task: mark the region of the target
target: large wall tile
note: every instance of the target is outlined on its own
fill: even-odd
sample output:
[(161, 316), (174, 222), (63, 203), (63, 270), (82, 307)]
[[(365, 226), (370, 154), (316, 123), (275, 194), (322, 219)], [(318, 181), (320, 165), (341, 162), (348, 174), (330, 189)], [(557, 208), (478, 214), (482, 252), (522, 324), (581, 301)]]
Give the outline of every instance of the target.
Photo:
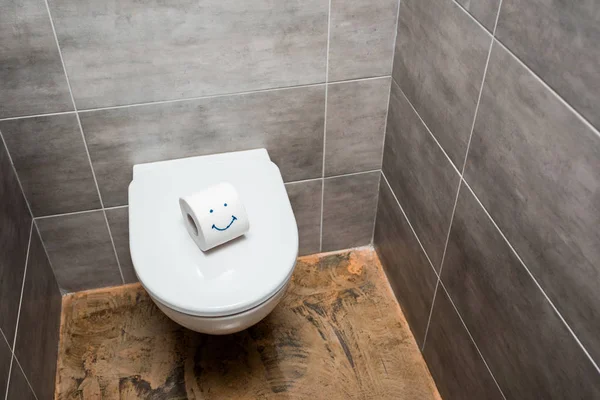
[(380, 171), (368, 173), (325, 179), (324, 186), (322, 239), (322, 251), (330, 251), (371, 244), (377, 204)]
[(382, 178), (379, 193), (379, 199), (374, 237), (374, 245), (395, 295), (399, 302), (419, 346), (423, 344), (426, 329), (437, 278), (395, 199), (386, 181)]
[(0, 118), (72, 110), (73, 106), (47, 11), (43, 0), (8, 0), (0, 3), (0, 37), (2, 41), (0, 48)]
[(4, 145), (0, 142), (0, 327), (11, 344), (14, 336), (24, 270), (32, 220), (16, 176), (10, 163), (9, 157)]
[(327, 108), (327, 121), (325, 167), (325, 175), (328, 176), (379, 169), (381, 165), (387, 108), (391, 79), (386, 78), (379, 79), (333, 84), (328, 85)]
[(26, 195), (35, 216), (41, 216), (100, 208), (100, 202), (83, 140), (75, 114), (60, 115), (30, 118), (0, 122), (0, 126)]
[(286, 188), (295, 216), (298, 227), (299, 239), (299, 255), (304, 255), (316, 253), (320, 251), (321, 208), (322, 192), (322, 180), (312, 180), (314, 181), (301, 182), (286, 184)]
[(141, 2), (130, 0), (93, 1), (51, 0), (50, 5), (77, 106), (81, 109), (185, 98), (321, 82), (325, 80), (328, 8), (327, 0), (293, 0), (282, 2), (259, 0), (238, 1), (234, 0), (181, 0), (166, 2), (155, 0)]
[(102, 210), (40, 219), (36, 220), (43, 241), (54, 270), (59, 286), (66, 291), (76, 291), (99, 287), (118, 285), (122, 282), (105, 219)]
[[(38, 400), (35, 396), (24, 375), (23, 372), (15, 361), (11, 372), (10, 383), (9, 388), (7, 396), (7, 400)], [(53, 397), (39, 397), (46, 399), (50, 399)], [(54, 394), (52, 392), (51, 396)]]
[(120, 207), (122, 208), (109, 209), (105, 210), (115, 247), (125, 283), (132, 283), (138, 281), (131, 258), (129, 243), (129, 224), (128, 207)]
[(393, 72), (394, 78), (459, 170), (462, 168), (471, 129), (489, 47), (492, 39), (490, 34), (482, 28), (457, 5), (451, 1), (423, 0), (406, 0), (402, 2), (399, 21)]
[(5, 340), (0, 331), (0, 398), (4, 392), (5, 394), (6, 385), (9, 379), (10, 364), (12, 356), (9, 345)]
[(497, 38), (506, 45), (537, 74), (598, 128), (600, 128), (600, 41), (600, 2), (594, 1), (508, 0), (504, 0), (497, 28)]
[(460, 4), (484, 26), (491, 32), (493, 31), (497, 16), (501, 0), (456, 0)]
[(393, 44), (399, 0), (374, 0), (365, 2), (360, 0), (331, 0), (331, 19), (329, 51), (329, 81), (333, 81), (387, 75), (391, 74), (391, 65), (394, 51)]
[(437, 144), (394, 82), (392, 86), (389, 109), (386, 139), (384, 150), (383, 170), (393, 190), (407, 215), (435, 268), (439, 269), (449, 226), (453, 206), (460, 177)]
[(494, 381), (449, 299), (441, 285), (438, 289), (427, 338), (423, 354), (441, 396), (445, 400), (474, 399), (497, 400), (503, 399), (502, 395)]
[(460, 194), (452, 227), (442, 274), (442, 279), (487, 363), (507, 398), (532, 399), (587, 399), (600, 398), (600, 376), (538, 287), (509, 247), (470, 191), (465, 187)]
[(278, 90), (242, 95), (226, 96), (197, 100), (81, 113), (81, 120), (105, 206), (115, 206), (127, 204), (127, 188), (130, 182), (133, 164), (208, 154), (265, 147), (273, 160), (279, 166), (286, 181), (321, 177), (322, 167), (324, 108), (324, 85), (310, 87)]
[(491, 58), (466, 170), (466, 179), (489, 212), (553, 302), (595, 359), (600, 361), (600, 293), (598, 286), (600, 271), (600, 208), (599, 193), (600, 138), (505, 49), (495, 44)]
[(31, 242), (25, 283), (23, 289), (23, 294), (17, 339), (15, 346), (15, 354), (39, 399), (53, 399), (59, 336), (62, 297), (41, 241), (35, 230)]

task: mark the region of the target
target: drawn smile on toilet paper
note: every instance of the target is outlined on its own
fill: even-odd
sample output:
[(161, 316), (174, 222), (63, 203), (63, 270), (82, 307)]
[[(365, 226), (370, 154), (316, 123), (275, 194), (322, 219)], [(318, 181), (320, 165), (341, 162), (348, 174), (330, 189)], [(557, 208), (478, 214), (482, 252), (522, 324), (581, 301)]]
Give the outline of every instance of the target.
[[(218, 231), (225, 231), (231, 227), (231, 225), (238, 219), (233, 215), (232, 214), (232, 218), (229, 224), (224, 228), (220, 228), (218, 227), (214, 224), (212, 225), (212, 229), (214, 229)], [(213, 213), (214, 210), (212, 209), (211, 208), (210, 213)], [(224, 203), (224, 207), (227, 207), (227, 203)]]
[(232, 215), (232, 218), (230, 223), (225, 228), (221, 228), (217, 227), (214, 223), (211, 228), (219, 231), (224, 231), (230, 228), (231, 226), (237, 219), (236, 217)]

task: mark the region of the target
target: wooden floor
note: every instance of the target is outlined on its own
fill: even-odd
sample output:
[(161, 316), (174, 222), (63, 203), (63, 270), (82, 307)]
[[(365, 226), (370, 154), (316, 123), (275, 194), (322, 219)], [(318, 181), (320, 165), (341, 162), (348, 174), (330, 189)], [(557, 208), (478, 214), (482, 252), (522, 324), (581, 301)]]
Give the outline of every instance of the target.
[(405, 320), (390, 290), (376, 255), (370, 248), (300, 258), (287, 294), (271, 315), (254, 327), (234, 335), (212, 336), (195, 333), (173, 323), (157, 308), (139, 284), (72, 294), (64, 297), (56, 395), (58, 399), (325, 399), (440, 399), (434, 384)]

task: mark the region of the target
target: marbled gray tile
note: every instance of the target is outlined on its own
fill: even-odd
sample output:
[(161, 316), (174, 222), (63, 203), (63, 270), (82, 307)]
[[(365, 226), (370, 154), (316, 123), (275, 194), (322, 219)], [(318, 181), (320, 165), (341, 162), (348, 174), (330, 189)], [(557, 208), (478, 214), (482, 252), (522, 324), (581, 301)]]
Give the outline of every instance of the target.
[(4, 338), (0, 332), (0, 397), (5, 391), (6, 385), (9, 379), (10, 364), (12, 356), (9, 345)]
[(467, 180), (484, 205), (563, 316), (595, 359), (600, 361), (600, 292), (598, 288), (600, 273), (600, 173), (600, 138), (535, 77), (501, 46), (494, 45), (465, 173)]
[(334, 81), (387, 75), (391, 74), (391, 66), (394, 50), (394, 42), (398, 6), (399, 0), (372, 0), (367, 2), (359, 0), (331, 0), (331, 20), (329, 50), (329, 81)]
[(477, 350), (442, 286), (438, 288), (427, 338), (423, 354), (440, 394), (443, 399), (474, 399), (501, 400), (503, 397)]
[(327, 121), (325, 167), (325, 175), (330, 176), (379, 169), (381, 166), (387, 109), (391, 78), (382, 78), (371, 80), (332, 84), (328, 86), (327, 107)]
[(380, 187), (376, 223), (374, 234), (374, 245), (395, 295), (408, 321), (418, 346), (422, 346), (429, 316), (437, 278), (395, 199), (386, 181), (382, 177)]
[(45, 5), (44, 0), (8, 0), (0, 3), (0, 37), (2, 41), (0, 48), (0, 118), (54, 112), (69, 111), (73, 109), (67, 83)]
[(579, 1), (523, 0), (503, 0), (496, 37), (506, 45), (537, 74), (600, 130), (600, 45), (600, 2), (593, 0)]
[(41, 216), (100, 208), (100, 203), (91, 168), (75, 114), (58, 115), (5, 121), (0, 122), (0, 130), (3, 134), (26, 195), (35, 216)]
[(131, 258), (129, 243), (129, 226), (128, 207), (122, 207), (118, 208), (105, 210), (115, 247), (125, 283), (132, 283), (138, 281)]
[(0, 285), (0, 327), (11, 344), (14, 338), (21, 289), (32, 220), (24, 197), (4, 146), (0, 141)]
[[(35, 396), (24, 375), (22, 370), (15, 361), (11, 372), (10, 383), (7, 395), (7, 400), (38, 400)], [(53, 392), (50, 397), (39, 397), (46, 399), (51, 399), (53, 395)]]
[(391, 91), (386, 138), (382, 168), (392, 188), (423, 245), (435, 268), (439, 270), (457, 189), (460, 177), (437, 144), (394, 82)]
[(500, 0), (455, 0), (460, 4), (486, 28), (491, 32), (493, 32), (494, 27), (498, 13), (498, 9), (500, 5)]
[(532, 399), (589, 399), (600, 398), (600, 383), (599, 374), (541, 291), (480, 206), (466, 185), (461, 191), (450, 235), (441, 278), (486, 361), (507, 398)]
[(36, 222), (53, 267), (56, 278), (60, 287), (68, 292), (108, 286), (120, 285), (122, 282), (105, 219), (102, 210), (82, 213), (38, 219)]
[(375, 220), (380, 176), (380, 171), (325, 179), (324, 186), (323, 207), (322, 248), (323, 252), (366, 245), (371, 244)]
[(272, 159), (280, 168), (285, 182), (320, 177), (322, 172), (324, 108), (324, 85), (195, 100), (81, 113), (81, 120), (105, 206), (115, 206), (127, 204), (127, 188), (131, 180), (133, 164), (265, 147)]
[(54, 395), (54, 387), (56, 371), (56, 362), (58, 354), (59, 330), (60, 326), (62, 299), (61, 294), (38, 233), (34, 231), (32, 237), (29, 254), (27, 270), (23, 291), (18, 332), (15, 348), (15, 354), (27, 376), (36, 394), (39, 399), (52, 399)]
[(483, 29), (457, 5), (452, 1), (422, 0), (406, 0), (402, 3), (398, 26), (398, 31), (393, 71), (393, 76), (408, 98), (459, 170), (462, 168), (473, 121), (477, 101), (492, 35)]
[(322, 180), (314, 180), (312, 181), (292, 183), (286, 184), (286, 188), (295, 216), (298, 228), (299, 238), (299, 256), (316, 253), (320, 251), (321, 208), (322, 192)]
[(321, 0), (293, 0), (282, 2), (259, 0), (240, 1), (228, 0), (182, 0), (167, 2), (156, 0), (142, 2), (130, 0), (93, 1), (51, 0), (50, 6), (77, 106), (81, 109), (194, 97), (323, 82), (325, 78), (328, 10), (328, 2)]

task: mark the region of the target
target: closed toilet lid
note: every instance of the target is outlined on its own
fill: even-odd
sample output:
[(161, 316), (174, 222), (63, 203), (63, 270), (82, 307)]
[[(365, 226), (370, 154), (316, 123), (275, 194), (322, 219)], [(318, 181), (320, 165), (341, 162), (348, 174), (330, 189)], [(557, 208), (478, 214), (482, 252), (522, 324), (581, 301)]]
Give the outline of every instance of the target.
[[(130, 251), (135, 270), (141, 283), (150, 294), (166, 306), (186, 314), (211, 317), (231, 315), (248, 310), (264, 302), (282, 288), (288, 282), (294, 267), (298, 250), (298, 233), (296, 223), (279, 169), (269, 159), (265, 149), (244, 152), (230, 153), (138, 165), (134, 166), (134, 178), (129, 188)], [(206, 252), (201, 251), (187, 232), (178, 202), (179, 198), (223, 181), (234, 184), (246, 209), (250, 223), (250, 230), (244, 236)]]

